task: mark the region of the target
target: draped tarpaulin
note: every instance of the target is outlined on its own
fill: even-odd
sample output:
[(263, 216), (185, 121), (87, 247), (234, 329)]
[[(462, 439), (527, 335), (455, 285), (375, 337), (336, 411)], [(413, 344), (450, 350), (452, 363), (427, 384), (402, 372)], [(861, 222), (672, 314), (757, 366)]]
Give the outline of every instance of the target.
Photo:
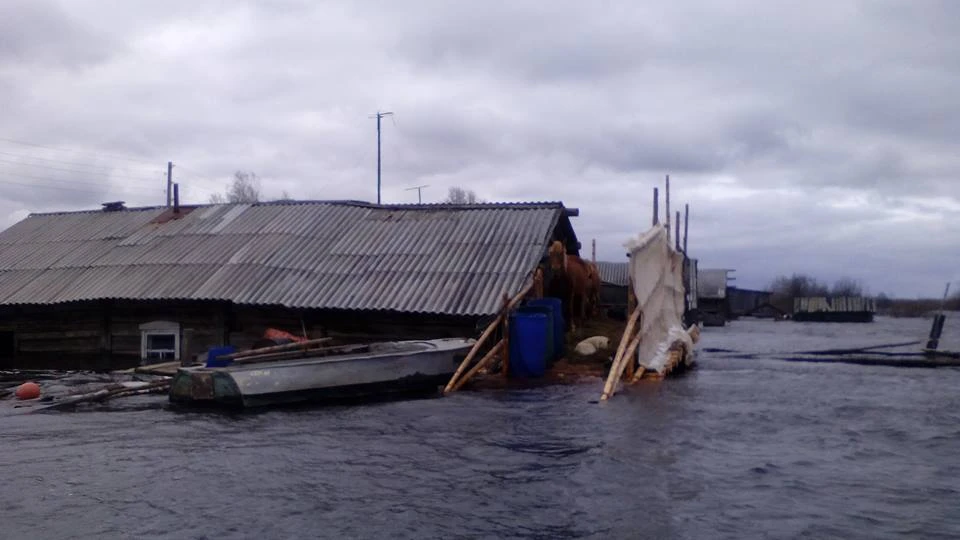
[(683, 278), (683, 254), (675, 250), (670, 242), (668, 229), (662, 225), (655, 225), (645, 233), (625, 243), (629, 258), (629, 272), (638, 304), (642, 311), (640, 332), (641, 338), (637, 353), (637, 361), (647, 369), (663, 374), (666, 369), (669, 347), (680, 340), (690, 352), (694, 346), (690, 336), (683, 326), (685, 288)]

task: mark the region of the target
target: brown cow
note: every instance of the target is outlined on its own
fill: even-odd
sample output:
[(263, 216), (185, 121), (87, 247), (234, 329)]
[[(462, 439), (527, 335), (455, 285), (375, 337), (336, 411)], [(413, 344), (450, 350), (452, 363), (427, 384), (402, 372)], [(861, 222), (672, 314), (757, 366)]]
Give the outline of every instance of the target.
[(590, 280), (590, 269), (587, 262), (583, 261), (580, 257), (566, 254), (566, 250), (562, 242), (555, 240), (550, 247), (548, 253), (554, 280), (559, 280), (561, 287), (551, 287), (562, 291), (565, 316), (570, 328), (575, 331), (578, 325), (581, 326), (586, 313)]

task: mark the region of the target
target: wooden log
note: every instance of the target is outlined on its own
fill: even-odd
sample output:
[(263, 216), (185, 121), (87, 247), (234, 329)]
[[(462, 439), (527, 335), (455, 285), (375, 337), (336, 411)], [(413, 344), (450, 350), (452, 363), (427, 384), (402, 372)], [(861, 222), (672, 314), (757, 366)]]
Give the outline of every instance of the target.
[(503, 317), (501, 313), (485, 330), (471, 349), (458, 368), (444, 389), (443, 395), (453, 391), (459, 378), (467, 368), (482, 346), (498, 326)]
[(601, 401), (607, 401), (616, 391), (617, 385), (628, 362), (631, 362), (634, 355), (641, 340), (641, 334), (638, 332), (631, 341), (620, 360), (619, 364), (615, 363), (612, 367), (607, 379), (603, 392), (600, 398)]
[(320, 344), (328, 342), (333, 339), (329, 337), (325, 337), (306, 341), (280, 345), (258, 349), (243, 351), (221, 356), (220, 358), (229, 359), (235, 359), (264, 354), (269, 353), (302, 349), (308, 349)]
[(464, 385), (483, 368), (490, 363), (493, 358), (501, 351), (505, 350), (505, 343), (501, 340), (472, 368), (459, 380), (456, 383), (452, 390), (456, 391)]
[(509, 346), (510, 338), (510, 332), (509, 299), (505, 293), (503, 297), (505, 315), (503, 318), (502, 342), (504, 345), (502, 355), (502, 364), (501, 375), (505, 378), (509, 378), (510, 364)]
[(116, 397), (122, 397), (125, 395), (135, 395), (132, 393), (145, 393), (150, 390), (158, 390), (170, 386), (171, 380), (167, 379), (135, 387), (130, 387), (120, 384), (109, 385), (97, 391), (63, 399), (41, 407), (36, 408), (30, 411), (31, 413), (43, 410), (52, 410), (79, 404), (92, 402), (103, 401)]
[(640, 318), (641, 311), (638, 306), (632, 313), (628, 321), (621, 339), (612, 365), (616, 365), (625, 351), (633, 334), (633, 329), (638, 319)]
[(493, 322), (486, 328), (462, 362), (444, 389), (442, 393), (446, 394), (454, 390), (455, 384), (470, 364), (487, 340), (494, 332), (508, 312), (527, 294), (531, 291), (534, 285), (534, 280), (530, 280), (532, 281), (526, 286), (507, 304), (506, 309), (501, 311)]
[(658, 211), (659, 203), (659, 191), (657, 187), (653, 187), (653, 214), (652, 225), (655, 226), (659, 223), (659, 209)]
[(344, 354), (369, 350), (369, 345), (357, 344), (347, 345), (329, 347), (324, 347), (302, 350), (298, 350), (260, 355), (256, 355), (233, 359), (232, 364), (246, 364), (279, 361), (304, 357), (325, 356), (338, 353)]

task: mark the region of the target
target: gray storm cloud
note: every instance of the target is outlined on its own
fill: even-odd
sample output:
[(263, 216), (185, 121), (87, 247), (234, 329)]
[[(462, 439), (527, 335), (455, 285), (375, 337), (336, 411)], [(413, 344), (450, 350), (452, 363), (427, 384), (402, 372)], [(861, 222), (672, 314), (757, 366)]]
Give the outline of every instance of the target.
[(146, 205), (162, 202), (165, 161), (172, 160), (185, 198), (202, 203), (240, 168), (260, 174), (267, 197), (287, 192), (301, 198), (375, 199), (375, 123), (368, 116), (380, 109), (397, 113), (383, 124), (384, 199), (388, 202), (415, 202), (414, 185), (427, 184), (425, 200), (439, 201), (451, 185), (471, 188), (487, 200), (561, 200), (582, 210), (575, 226), (587, 246), (595, 237), (600, 258), (621, 260), (623, 240), (649, 224), (651, 188), (671, 173), (676, 203), (692, 204), (691, 249), (704, 266), (736, 267), (739, 285), (761, 287), (781, 273), (810, 272), (830, 281), (845, 274), (865, 281), (874, 293), (936, 295), (957, 265), (960, 158), (955, 151), (960, 131), (960, 41), (953, 37), (960, 4), (947, 1), (856, 1), (795, 3), (698, 1), (655, 6), (623, 0), (607, 2), (236, 2), (214, 5), (182, 1), (122, 3), (33, 1), (6, 3), (0, 26), (0, 93), (5, 113), (0, 135), (0, 211), (8, 224), (28, 211), (89, 208), (115, 198)]

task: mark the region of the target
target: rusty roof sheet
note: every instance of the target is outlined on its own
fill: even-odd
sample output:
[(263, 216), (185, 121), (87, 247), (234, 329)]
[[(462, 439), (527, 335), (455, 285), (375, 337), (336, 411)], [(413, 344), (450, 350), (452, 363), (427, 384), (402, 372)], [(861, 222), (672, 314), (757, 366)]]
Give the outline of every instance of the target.
[(32, 215), (0, 233), (0, 304), (48, 304), (105, 299), (155, 300), (170, 299), (231, 301), (235, 303), (324, 309), (381, 310), (459, 315), (487, 315), (497, 312), (504, 292), (518, 291), (540, 260), (559, 223), (572, 232), (562, 203), (520, 203), (459, 206), (435, 205), (380, 206), (350, 201), (316, 201), (199, 206), (170, 221), (167, 208), (128, 209), (114, 212), (97, 211)]

